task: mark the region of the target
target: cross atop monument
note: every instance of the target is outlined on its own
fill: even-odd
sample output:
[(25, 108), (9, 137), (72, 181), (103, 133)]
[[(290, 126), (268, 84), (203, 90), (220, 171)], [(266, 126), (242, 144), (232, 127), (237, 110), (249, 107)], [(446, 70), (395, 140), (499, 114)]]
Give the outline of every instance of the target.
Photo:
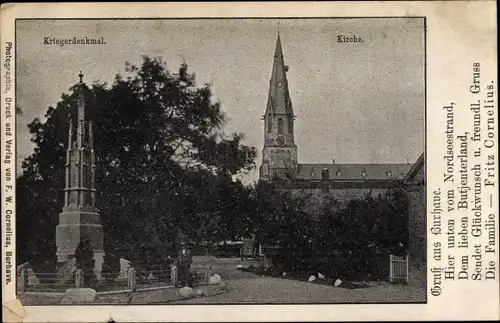
[(80, 75), (78, 75), (80, 79), (80, 83), (83, 83), (83, 79), (84, 75), (81, 70), (79, 74)]

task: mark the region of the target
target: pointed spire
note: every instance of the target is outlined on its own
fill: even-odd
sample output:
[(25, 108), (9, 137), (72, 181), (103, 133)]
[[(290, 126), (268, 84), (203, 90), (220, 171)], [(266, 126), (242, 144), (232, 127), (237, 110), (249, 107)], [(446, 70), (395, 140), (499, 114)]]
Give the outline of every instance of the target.
[(274, 53), (275, 61), (277, 57), (281, 57), (282, 58), (283, 56), (281, 43), (279, 30), (278, 29), (277, 43), (276, 41), (275, 55)]
[(286, 75), (288, 68), (284, 63), (283, 53), (282, 49), (280, 33), (278, 32), (274, 56), (272, 72), (270, 83), (268, 104), (266, 114), (270, 112), (277, 114), (293, 114)]
[(84, 99), (84, 91), (83, 74), (81, 70), (79, 75), (78, 75), (80, 79), (78, 86), (78, 96), (77, 100), (78, 110), (78, 118), (79, 116), (78, 122), (79, 122), (84, 119), (81, 119), (81, 117), (84, 116), (79, 113), (84, 111), (80, 111), (80, 107), (83, 110), (85, 104)]
[(78, 75), (80, 79), (80, 80), (78, 84), (78, 100), (84, 100), (83, 87), (84, 85), (83, 80), (83, 76), (84, 76), (80, 70), (80, 74)]
[(83, 146), (85, 135), (85, 123), (84, 125), (85, 119), (85, 112), (84, 110), (85, 106), (84, 97), (84, 93), (83, 86), (84, 88), (83, 78), (83, 74), (80, 70), (79, 79), (80, 77), (80, 82), (78, 85), (78, 89), (77, 108), (78, 112), (77, 127), (77, 140), (78, 148), (83, 148)]

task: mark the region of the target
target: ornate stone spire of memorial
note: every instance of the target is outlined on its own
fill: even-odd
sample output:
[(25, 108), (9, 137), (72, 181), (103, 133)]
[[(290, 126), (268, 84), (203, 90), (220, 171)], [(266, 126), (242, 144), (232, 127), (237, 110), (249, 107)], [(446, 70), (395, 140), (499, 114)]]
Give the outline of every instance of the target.
[(84, 239), (88, 240), (94, 252), (95, 269), (96, 275), (100, 273), (104, 255), (103, 246), (103, 228), (100, 222), (100, 216), (95, 204), (96, 191), (95, 186), (95, 154), (93, 144), (93, 126), (91, 121), (87, 121), (85, 117), (85, 85), (82, 80), (84, 75), (80, 72), (79, 76), (80, 80), (77, 86), (77, 108), (76, 135), (74, 131), (74, 119), (69, 116), (68, 147), (67, 145), (64, 199), (65, 203), (62, 212), (59, 216), (59, 224), (56, 228), (57, 259), (60, 264), (71, 260), (79, 243)]

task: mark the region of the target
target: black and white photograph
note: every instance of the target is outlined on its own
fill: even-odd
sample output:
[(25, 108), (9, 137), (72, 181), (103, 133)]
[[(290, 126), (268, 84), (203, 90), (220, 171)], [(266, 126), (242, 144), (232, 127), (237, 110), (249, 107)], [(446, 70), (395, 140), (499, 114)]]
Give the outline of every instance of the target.
[(125, 19), (17, 19), (15, 24), (16, 214), (16, 295), (24, 306), (44, 305), (337, 304), (427, 303), (426, 221), (426, 28), (426, 17), (392, 17)]

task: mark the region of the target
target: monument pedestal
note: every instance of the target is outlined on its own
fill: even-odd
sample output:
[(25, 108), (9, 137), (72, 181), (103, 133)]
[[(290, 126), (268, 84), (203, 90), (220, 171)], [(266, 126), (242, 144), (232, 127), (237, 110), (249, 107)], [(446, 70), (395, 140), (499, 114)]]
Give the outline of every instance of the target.
[[(84, 239), (88, 239), (92, 248), (94, 255), (94, 272), (99, 279), (104, 260), (103, 239), (103, 228), (99, 220), (99, 215), (96, 211), (74, 210), (64, 210), (59, 216), (59, 224), (56, 228), (56, 232), (57, 260), (59, 264), (65, 263), (70, 264), (77, 248), (80, 242)], [(65, 268), (64, 271), (71, 270), (71, 268)], [(63, 268), (69, 266), (60, 266)]]

